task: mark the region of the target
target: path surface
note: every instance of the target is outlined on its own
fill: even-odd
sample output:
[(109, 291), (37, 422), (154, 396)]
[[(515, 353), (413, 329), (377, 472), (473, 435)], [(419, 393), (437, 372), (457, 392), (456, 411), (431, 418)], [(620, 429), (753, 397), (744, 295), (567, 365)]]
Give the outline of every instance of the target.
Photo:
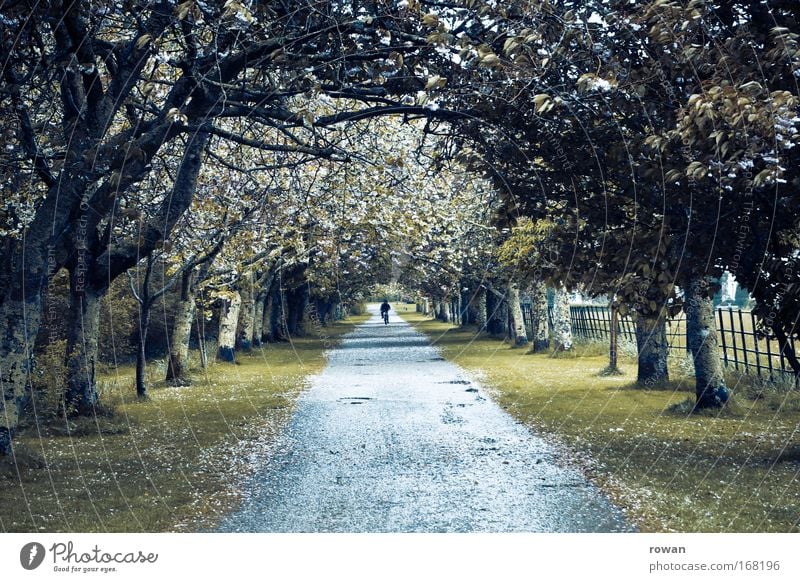
[(554, 464), (552, 448), (512, 418), (486, 396), (481, 387), (466, 379), (459, 367), (444, 360), (426, 338), (392, 312), (390, 325), (385, 326), (377, 314), (346, 336), (340, 346), (331, 353), (327, 367), (300, 398), (291, 421), (277, 443), (274, 456), (258, 467), (247, 486), (248, 500), (240, 510), (223, 520), (219, 531), (274, 532), (556, 532), (617, 531), (627, 529), (619, 511), (578, 473)]

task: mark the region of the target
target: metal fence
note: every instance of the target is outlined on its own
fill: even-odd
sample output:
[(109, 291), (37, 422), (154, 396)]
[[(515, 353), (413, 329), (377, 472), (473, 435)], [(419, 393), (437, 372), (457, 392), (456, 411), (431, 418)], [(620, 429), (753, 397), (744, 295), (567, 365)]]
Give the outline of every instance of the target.
[[(532, 305), (529, 303), (521, 303), (522, 314), (528, 337), (532, 337), (533, 333), (533, 322)], [(552, 328), (553, 324), (553, 309), (551, 305), (548, 305), (548, 328)]]
[[(774, 373), (794, 374), (776, 338), (757, 333), (756, 319), (753, 312), (730, 308), (716, 308), (717, 330), (720, 344), (721, 358), (725, 366), (760, 376), (773, 377)], [(571, 325), (574, 336), (597, 341), (608, 339), (611, 327), (610, 309), (606, 306), (590, 305), (571, 305), (570, 310)], [(667, 337), (670, 350), (688, 352), (685, 315), (681, 315), (667, 320)], [(620, 337), (635, 343), (635, 324), (629, 316), (619, 316), (618, 321), (618, 333)], [(789, 338), (790, 349), (796, 354), (796, 343), (794, 338)]]

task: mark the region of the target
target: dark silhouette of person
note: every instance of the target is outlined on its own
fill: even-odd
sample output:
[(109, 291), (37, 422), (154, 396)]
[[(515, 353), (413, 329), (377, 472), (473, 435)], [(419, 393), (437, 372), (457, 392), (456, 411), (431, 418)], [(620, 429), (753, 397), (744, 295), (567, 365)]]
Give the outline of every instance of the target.
[(384, 320), (385, 321), (387, 316), (390, 309), (390, 306), (387, 299), (384, 299), (383, 303), (381, 304), (380, 309), (381, 316)]

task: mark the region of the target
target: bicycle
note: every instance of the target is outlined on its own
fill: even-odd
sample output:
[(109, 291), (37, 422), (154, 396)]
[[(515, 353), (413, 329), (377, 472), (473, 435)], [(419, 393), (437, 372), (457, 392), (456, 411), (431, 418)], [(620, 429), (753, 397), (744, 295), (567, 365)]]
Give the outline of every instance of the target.
[(388, 325), (389, 321), (388, 311), (385, 311), (381, 313), (381, 315), (385, 325)]

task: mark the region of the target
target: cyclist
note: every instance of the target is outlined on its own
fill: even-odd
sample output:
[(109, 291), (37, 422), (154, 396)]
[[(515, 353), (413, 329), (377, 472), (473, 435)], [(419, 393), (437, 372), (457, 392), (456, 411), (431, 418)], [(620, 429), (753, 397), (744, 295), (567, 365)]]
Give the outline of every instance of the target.
[(381, 304), (380, 309), (381, 316), (384, 321), (385, 324), (388, 324), (388, 313), (390, 309), (390, 306), (387, 299), (384, 299), (383, 303)]

